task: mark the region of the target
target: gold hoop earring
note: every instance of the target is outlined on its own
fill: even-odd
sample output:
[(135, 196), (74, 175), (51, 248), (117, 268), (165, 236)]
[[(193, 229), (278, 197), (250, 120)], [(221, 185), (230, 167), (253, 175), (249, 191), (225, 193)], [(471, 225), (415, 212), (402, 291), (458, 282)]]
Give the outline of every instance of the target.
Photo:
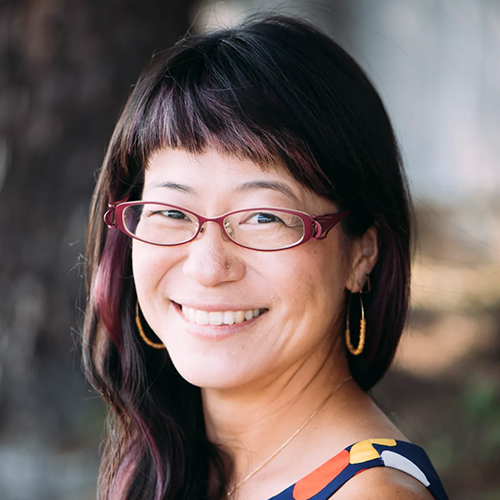
[(345, 339), (347, 348), (352, 355), (357, 356), (362, 353), (365, 345), (366, 337), (366, 323), (363, 304), (362, 299), (362, 293), (359, 293), (361, 312), (360, 326), (359, 335), (358, 345), (355, 349), (351, 341), (349, 316), (350, 314), (350, 309), (351, 293), (349, 295), (347, 310), (346, 323)]
[(139, 307), (137, 302), (136, 305), (136, 311), (135, 322), (142, 340), (149, 346), (156, 349), (166, 349), (166, 346), (162, 343), (156, 343), (147, 338), (142, 325), (139, 314)]

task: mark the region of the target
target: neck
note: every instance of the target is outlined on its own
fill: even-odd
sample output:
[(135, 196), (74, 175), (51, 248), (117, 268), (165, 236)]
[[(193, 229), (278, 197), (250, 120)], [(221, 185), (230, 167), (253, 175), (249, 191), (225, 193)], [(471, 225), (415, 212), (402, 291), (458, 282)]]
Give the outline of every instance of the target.
[[(343, 398), (341, 388), (332, 395), (332, 391), (349, 376), (347, 363), (329, 363), (325, 361), (318, 370), (317, 363), (306, 363), (298, 367), (293, 367), (286, 373), (282, 373), (280, 377), (263, 381), (259, 384), (230, 390), (203, 389), (203, 401), (208, 435), (211, 440), (221, 445), (229, 452), (233, 459), (236, 484), (264, 462), (277, 450), (300, 428), (300, 433), (293, 437), (294, 442), (307, 440), (310, 433), (310, 427), (315, 428), (322, 422), (323, 405), (330, 408), (341, 407)], [(290, 443), (271, 461), (277, 465), (281, 456), (285, 456)]]

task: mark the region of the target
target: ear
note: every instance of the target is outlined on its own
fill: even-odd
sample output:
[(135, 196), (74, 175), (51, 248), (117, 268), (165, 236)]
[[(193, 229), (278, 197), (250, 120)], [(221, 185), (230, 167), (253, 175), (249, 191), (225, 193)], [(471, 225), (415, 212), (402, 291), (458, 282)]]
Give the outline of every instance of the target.
[(345, 286), (353, 293), (361, 292), (367, 280), (367, 276), (370, 274), (378, 259), (378, 234), (376, 228), (372, 225), (364, 234), (364, 235), (353, 242), (350, 267), (351, 265), (351, 269)]

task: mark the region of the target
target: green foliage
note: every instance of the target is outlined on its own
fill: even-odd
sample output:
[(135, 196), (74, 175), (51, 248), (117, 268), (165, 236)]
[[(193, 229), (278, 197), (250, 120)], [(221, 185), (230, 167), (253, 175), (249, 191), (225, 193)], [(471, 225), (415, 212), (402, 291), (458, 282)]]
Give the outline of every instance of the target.
[(489, 420), (490, 417), (500, 412), (500, 399), (498, 396), (498, 390), (495, 383), (492, 378), (482, 374), (476, 374), (469, 382), (465, 388), (463, 396), (463, 404), (466, 416), (472, 423), (480, 421)]

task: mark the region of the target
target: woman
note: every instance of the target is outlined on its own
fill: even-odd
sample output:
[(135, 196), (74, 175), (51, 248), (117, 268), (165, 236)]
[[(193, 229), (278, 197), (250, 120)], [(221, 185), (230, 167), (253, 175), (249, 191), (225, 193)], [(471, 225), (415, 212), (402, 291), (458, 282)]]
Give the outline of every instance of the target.
[(117, 125), (100, 174), (90, 218), (88, 258), (89, 295), (83, 356), (88, 376), (111, 408), (111, 428), (101, 467), (99, 490), (101, 499), (364, 499), (446, 499), (446, 495), (424, 452), (405, 438), (366, 394), (390, 366), (407, 313), (410, 274), (408, 197), (394, 134), (380, 98), (360, 68), (338, 45), (306, 24), (286, 17), (253, 19), (236, 28), (181, 40), (169, 54), (158, 54), (137, 83)]

